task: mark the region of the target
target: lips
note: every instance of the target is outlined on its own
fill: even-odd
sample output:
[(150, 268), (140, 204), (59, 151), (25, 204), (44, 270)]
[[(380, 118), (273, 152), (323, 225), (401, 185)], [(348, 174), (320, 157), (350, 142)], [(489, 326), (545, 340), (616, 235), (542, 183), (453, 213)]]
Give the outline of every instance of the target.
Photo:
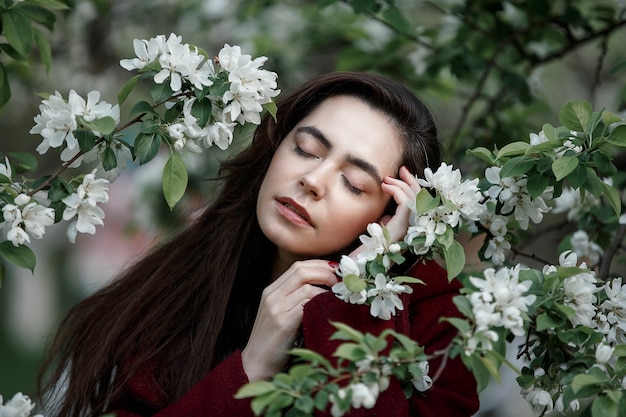
[(277, 201), (279, 210), (285, 217), (293, 223), (300, 225), (304, 225), (313, 226), (309, 215), (305, 208), (300, 205), (293, 200), (286, 198), (279, 198)]

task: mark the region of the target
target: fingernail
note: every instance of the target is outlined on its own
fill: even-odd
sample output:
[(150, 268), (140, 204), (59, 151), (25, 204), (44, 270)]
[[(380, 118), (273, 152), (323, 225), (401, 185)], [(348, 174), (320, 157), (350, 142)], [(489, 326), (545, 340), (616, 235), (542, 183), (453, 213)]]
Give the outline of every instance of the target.
[(329, 261), (328, 263), (331, 268), (337, 268), (339, 267), (339, 263), (334, 261)]

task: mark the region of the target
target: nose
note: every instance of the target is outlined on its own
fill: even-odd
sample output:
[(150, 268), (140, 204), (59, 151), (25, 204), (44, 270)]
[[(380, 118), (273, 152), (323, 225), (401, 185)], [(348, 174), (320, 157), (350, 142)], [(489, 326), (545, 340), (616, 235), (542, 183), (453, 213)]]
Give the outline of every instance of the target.
[(299, 187), (303, 189), (305, 193), (310, 194), (313, 198), (318, 199), (322, 198), (325, 195), (327, 187), (327, 179), (328, 173), (324, 171), (323, 166), (319, 166), (314, 169), (307, 172), (300, 177), (298, 181)]

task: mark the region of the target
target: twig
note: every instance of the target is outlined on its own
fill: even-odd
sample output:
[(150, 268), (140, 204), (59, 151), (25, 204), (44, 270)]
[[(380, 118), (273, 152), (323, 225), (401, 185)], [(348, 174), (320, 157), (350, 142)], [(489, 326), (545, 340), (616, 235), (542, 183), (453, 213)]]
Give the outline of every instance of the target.
[(602, 258), (598, 274), (598, 278), (605, 280), (608, 276), (613, 257), (614, 257), (622, 242), (626, 233), (626, 224), (621, 224), (618, 228), (610, 242)]

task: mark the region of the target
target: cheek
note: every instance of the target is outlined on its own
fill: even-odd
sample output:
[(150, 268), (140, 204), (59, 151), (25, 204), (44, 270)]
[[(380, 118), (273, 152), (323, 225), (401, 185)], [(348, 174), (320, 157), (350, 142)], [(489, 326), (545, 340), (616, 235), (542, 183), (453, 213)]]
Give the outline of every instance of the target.
[(345, 236), (348, 243), (352, 242), (353, 240), (358, 239), (359, 235), (365, 233), (368, 224), (374, 222), (378, 222), (383, 215), (388, 202), (389, 198), (385, 197), (368, 203), (361, 202), (353, 206), (348, 207), (344, 205), (341, 210), (336, 211), (337, 215), (332, 223), (331, 228), (335, 236)]

